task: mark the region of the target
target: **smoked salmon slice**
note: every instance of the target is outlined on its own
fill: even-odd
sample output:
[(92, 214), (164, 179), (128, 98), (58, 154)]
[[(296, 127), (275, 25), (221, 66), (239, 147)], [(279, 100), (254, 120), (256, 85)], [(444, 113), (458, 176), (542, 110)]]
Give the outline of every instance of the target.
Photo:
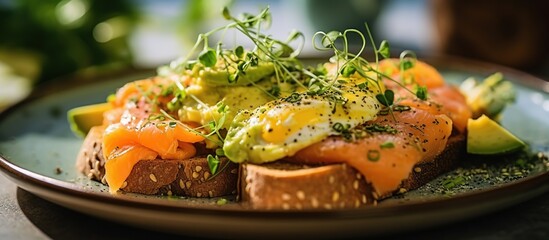
[(179, 146), (184, 146), (185, 149), (193, 151), (196, 150), (191, 150), (192, 144), (188, 145), (181, 143), (196, 143), (204, 140), (204, 137), (190, 130), (191, 128), (182, 124), (172, 124), (169, 122), (164, 121), (162, 122), (157, 122), (154, 124), (149, 124), (142, 128), (130, 127), (120, 124), (113, 124), (108, 126), (104, 132), (102, 145), (105, 159), (107, 159), (117, 150), (125, 146), (132, 145), (140, 145), (156, 152), (164, 159), (173, 159), (172, 157), (177, 156), (176, 151), (182, 148)]
[(446, 84), (441, 74), (432, 66), (428, 64), (418, 60), (414, 60), (414, 65), (410, 68), (402, 71), (400, 67), (400, 59), (385, 59), (380, 61), (378, 65), (378, 70), (387, 76), (405, 85), (411, 85), (416, 84), (420, 86), (424, 86), (428, 88), (440, 87)]
[(107, 126), (103, 134), (102, 144), (103, 154), (106, 161), (106, 180), (110, 187), (110, 192), (116, 192), (121, 186), (130, 173), (136, 163), (142, 160), (152, 160), (156, 159), (167, 160), (181, 160), (188, 159), (197, 154), (193, 143), (204, 141), (204, 134), (193, 129), (195, 124), (187, 124), (173, 120), (173, 116), (166, 116), (167, 112), (160, 112), (173, 97), (174, 81), (166, 78), (150, 78), (129, 83), (120, 88), (115, 95), (116, 96), (108, 101), (113, 105), (113, 109), (104, 113), (104, 125)]
[(456, 130), (461, 133), (464, 133), (466, 129), (468, 119), (472, 117), (472, 111), (466, 103), (466, 101), (464, 97), (455, 86), (445, 85), (440, 87), (432, 88), (428, 90), (429, 99), (425, 101), (419, 99), (410, 93), (402, 90), (396, 92), (395, 96), (397, 99), (397, 105), (406, 106), (418, 109), (422, 109), (430, 112), (433, 114), (445, 114), (452, 119), (453, 125)]
[(371, 132), (365, 137), (354, 141), (350, 141), (340, 136), (335, 136), (310, 146), (296, 153), (289, 161), (310, 164), (323, 164), (346, 163), (358, 170), (372, 185), (378, 196), (388, 195), (399, 187), (402, 181), (407, 178), (415, 165), (423, 161), (431, 160), (445, 149), (448, 138), (452, 131), (452, 120), (444, 114), (434, 115), (422, 109), (414, 109), (409, 111), (394, 112), (394, 118), (388, 115), (379, 117), (374, 121), (368, 123), (363, 127), (377, 126), (378, 130)]
[(116, 193), (119, 189), (123, 187), (124, 182), (130, 174), (132, 170), (134, 165), (138, 162), (142, 160), (153, 160), (157, 158), (158, 154), (148, 148), (136, 145), (127, 145), (123, 147), (118, 149), (110, 155), (105, 164), (105, 178), (109, 186), (109, 191), (112, 193)]
[[(378, 63), (379, 71), (393, 79), (384, 79), (384, 85), (395, 92), (395, 99), (398, 105), (403, 105), (427, 110), (434, 114), (445, 114), (452, 119), (455, 129), (461, 133), (464, 133), (467, 125), (467, 120), (472, 117), (472, 111), (466, 102), (466, 99), (456, 86), (446, 84), (441, 74), (433, 66), (415, 59), (413, 67), (403, 71), (400, 68), (400, 59), (386, 59)], [(413, 90), (419, 87), (427, 87), (428, 93), (428, 101), (420, 101), (415, 95), (405, 88)]]

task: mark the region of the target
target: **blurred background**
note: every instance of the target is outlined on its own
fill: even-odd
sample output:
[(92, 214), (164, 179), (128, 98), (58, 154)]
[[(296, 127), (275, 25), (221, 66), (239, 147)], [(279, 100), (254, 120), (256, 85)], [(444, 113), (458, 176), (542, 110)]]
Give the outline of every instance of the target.
[(416, 51), (418, 55), (449, 54), (500, 64), (523, 70), (539, 76), (549, 76), (549, 0), (531, 0), (526, 3), (519, 0), (449, 0), (445, 1), (429, 0), (298, 0), (126, 0), (104, 1), (80, 0), (0, 0), (0, 110), (23, 98), (38, 86), (56, 79), (72, 79), (67, 76), (106, 73), (130, 68), (151, 69), (184, 55), (195, 42), (198, 34), (226, 23), (221, 14), (223, 6), (229, 6), (233, 14), (248, 12), (255, 14), (263, 7), (270, 6), (274, 22), (268, 32), (276, 38), (285, 39), (293, 29), (301, 30), (307, 38), (302, 57), (313, 57), (319, 54), (312, 48), (311, 37), (317, 31), (344, 30), (348, 28), (355, 28), (365, 32), (364, 22), (368, 22), (377, 43), (384, 39), (389, 41), (392, 49), (408, 49)]

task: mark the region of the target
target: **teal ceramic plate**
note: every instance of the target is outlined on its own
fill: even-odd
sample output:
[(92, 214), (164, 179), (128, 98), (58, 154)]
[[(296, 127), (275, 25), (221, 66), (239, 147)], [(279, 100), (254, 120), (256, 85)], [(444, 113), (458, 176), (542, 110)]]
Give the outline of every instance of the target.
[[(341, 237), (347, 235), (371, 235), (431, 227), (485, 214), (525, 201), (549, 190), (549, 174), (544, 163), (540, 162), (533, 164), (521, 162), (522, 169), (515, 169), (517, 158), (504, 163), (492, 160), (488, 168), (475, 166), (476, 160), (464, 159), (470, 163), (460, 169), (441, 177), (418, 190), (373, 206), (350, 210), (298, 211), (258, 211), (242, 208), (238, 203), (230, 202), (224, 205), (216, 205), (215, 200), (209, 200), (157, 197), (123, 194), (112, 197), (104, 186), (87, 180), (76, 171), (74, 165), (76, 155), (83, 140), (74, 136), (71, 132), (65, 116), (67, 110), (77, 106), (101, 102), (112, 92), (126, 82), (149, 76), (150, 74), (132, 74), (73, 87), (62, 87), (58, 84), (46, 92), (40, 93), (0, 114), (0, 170), (22, 188), (60, 205), (91, 215), (127, 224), (168, 232), (213, 237), (294, 236)], [(496, 71), (502, 72), (507, 78), (515, 83), (518, 94), (517, 102), (504, 112), (502, 124), (512, 132), (529, 143), (534, 151), (549, 152), (549, 83), (518, 71), (481, 63), (447, 59), (431, 59), (433, 63), (449, 81), (457, 83), (471, 76), (481, 79)]]

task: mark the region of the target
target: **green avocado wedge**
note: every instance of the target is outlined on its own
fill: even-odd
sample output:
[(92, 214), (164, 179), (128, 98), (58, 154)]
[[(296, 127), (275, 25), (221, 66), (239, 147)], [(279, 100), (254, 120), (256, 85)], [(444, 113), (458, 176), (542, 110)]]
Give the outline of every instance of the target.
[(499, 117), (499, 115), (505, 108), (509, 104), (515, 102), (516, 96), (516, 92), (512, 83), (504, 79), (504, 75), (498, 72), (491, 75), (479, 83), (473, 78), (468, 78), (460, 85), (460, 89), (466, 98), (468, 104), (473, 111), (474, 117), (478, 117), (484, 114), (493, 119)]
[(102, 103), (96, 104), (83, 106), (71, 109), (67, 113), (67, 118), (70, 125), (71, 131), (77, 136), (81, 137), (85, 137), (89, 131), (92, 127), (102, 125), (103, 121), (103, 113), (108, 110), (112, 109), (112, 106), (108, 103)]
[(483, 115), (476, 119), (468, 119), (467, 152), (471, 154), (488, 155), (509, 153), (524, 148), (526, 144), (510, 132), (496, 122), (485, 115)]

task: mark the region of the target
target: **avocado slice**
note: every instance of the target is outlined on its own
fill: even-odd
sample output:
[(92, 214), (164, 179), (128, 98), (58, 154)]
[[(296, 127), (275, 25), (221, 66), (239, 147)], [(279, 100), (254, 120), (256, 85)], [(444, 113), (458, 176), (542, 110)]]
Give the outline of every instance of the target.
[(239, 79), (233, 83), (229, 83), (229, 73), (230, 75), (229, 71), (223, 69), (213, 68), (207, 68), (200, 70), (198, 74), (208, 85), (215, 86), (245, 86), (258, 81), (268, 76), (273, 74), (275, 70), (274, 64), (269, 62), (267, 63), (261, 62), (255, 66), (251, 66), (243, 73), (239, 75)]
[(479, 82), (473, 78), (466, 79), (460, 86), (461, 92), (465, 95), (467, 103), (473, 111), (474, 115), (473, 117), (478, 117), (484, 114), (493, 119), (497, 118), (507, 105), (515, 101), (516, 97), (516, 93), (511, 82), (505, 80), (502, 74), (498, 72), (491, 75), (481, 82)]
[(89, 131), (92, 127), (102, 125), (103, 121), (103, 113), (108, 110), (112, 109), (111, 103), (101, 103), (97, 104), (83, 106), (71, 109), (67, 113), (67, 118), (71, 129), (74, 134), (80, 137), (85, 137)]
[(467, 152), (473, 154), (489, 155), (490, 154), (500, 154), (507, 153), (519, 150), (525, 147), (525, 143), (496, 122), (485, 115), (483, 115), (477, 119), (468, 119)]

